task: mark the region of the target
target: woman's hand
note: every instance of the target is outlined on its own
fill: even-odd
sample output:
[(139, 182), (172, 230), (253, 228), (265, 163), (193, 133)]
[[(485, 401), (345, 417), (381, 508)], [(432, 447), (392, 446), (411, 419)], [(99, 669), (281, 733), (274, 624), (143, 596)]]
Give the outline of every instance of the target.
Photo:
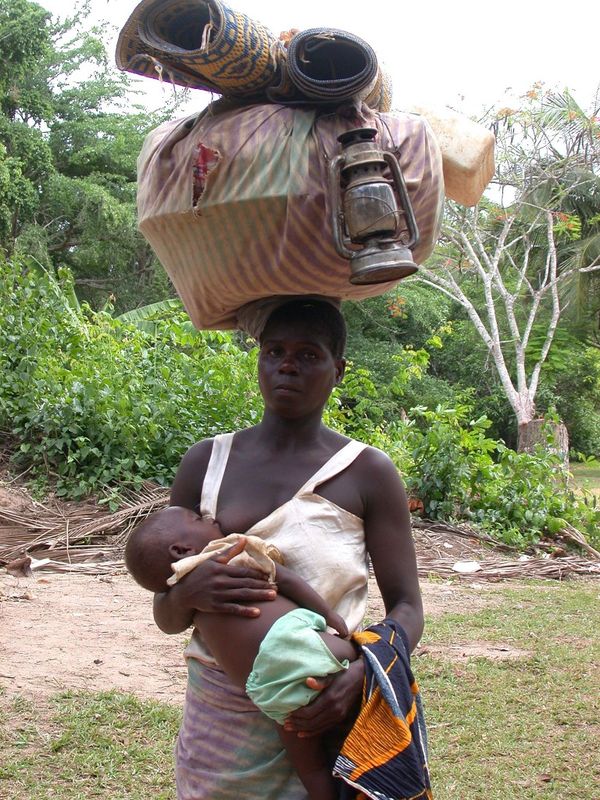
[(225, 552), (211, 558), (196, 567), (167, 592), (156, 594), (154, 600), (154, 619), (159, 628), (164, 632), (170, 634), (180, 633), (188, 628), (193, 622), (193, 616), (197, 611), (206, 612), (236, 614), (241, 616), (256, 617), (260, 615), (260, 610), (246, 603), (267, 601), (275, 599), (277, 595), (276, 588), (269, 584), (266, 576), (257, 570), (232, 565), (228, 562), (245, 549), (246, 541), (243, 537)]
[(236, 614), (241, 616), (256, 617), (261, 613), (259, 609), (245, 604), (273, 600), (277, 595), (276, 588), (269, 584), (266, 576), (258, 570), (230, 565), (229, 562), (245, 548), (246, 542), (245, 538), (241, 538), (238, 542), (224, 552), (205, 561), (189, 573), (170, 590), (169, 594), (176, 595), (173, 599), (180, 608), (192, 612), (206, 612)]
[(325, 678), (308, 678), (306, 684), (312, 689), (318, 689), (321, 693), (311, 703), (293, 712), (289, 716), (285, 722), (284, 729), (296, 733), (301, 738), (316, 736), (345, 721), (354, 708), (361, 695), (364, 673), (363, 658), (359, 658), (352, 662), (347, 670)]

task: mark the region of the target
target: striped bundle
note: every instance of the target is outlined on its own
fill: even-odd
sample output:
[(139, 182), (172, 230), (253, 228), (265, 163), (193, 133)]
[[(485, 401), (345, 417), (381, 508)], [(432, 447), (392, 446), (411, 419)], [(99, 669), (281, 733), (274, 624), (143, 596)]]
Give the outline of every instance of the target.
[(237, 328), (240, 307), (269, 296), (318, 294), (330, 297), (359, 299), (380, 294), (392, 287), (391, 283), (358, 286), (349, 283), (349, 264), (334, 247), (326, 163), (339, 152), (338, 134), (356, 127), (375, 127), (378, 132), (377, 142), (398, 157), (420, 232), (420, 241), (412, 253), (417, 264), (430, 255), (439, 231), (443, 199), (443, 183), (440, 151), (427, 123), (419, 116), (400, 114), (380, 114), (364, 107), (345, 118), (312, 108), (270, 104), (241, 105), (221, 100), (208, 107), (200, 116), (166, 123), (148, 136), (138, 162), (138, 212), (140, 228), (170, 276), (194, 324), (199, 328)]

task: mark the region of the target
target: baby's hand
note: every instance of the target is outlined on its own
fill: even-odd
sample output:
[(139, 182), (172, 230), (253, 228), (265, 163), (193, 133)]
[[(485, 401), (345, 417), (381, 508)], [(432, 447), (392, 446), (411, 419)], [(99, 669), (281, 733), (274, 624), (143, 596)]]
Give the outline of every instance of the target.
[(328, 626), (334, 629), (339, 633), (340, 637), (345, 638), (348, 636), (348, 629), (346, 624), (343, 618), (337, 613), (332, 611), (326, 617), (326, 622)]

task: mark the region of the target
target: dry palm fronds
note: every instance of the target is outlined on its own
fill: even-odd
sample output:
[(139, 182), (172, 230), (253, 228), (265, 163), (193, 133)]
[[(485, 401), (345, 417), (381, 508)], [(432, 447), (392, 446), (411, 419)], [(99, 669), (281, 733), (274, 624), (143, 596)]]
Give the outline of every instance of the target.
[(118, 511), (71, 527), (69, 538), (71, 542), (82, 541), (94, 537), (111, 535), (116, 536), (115, 544), (121, 545), (133, 527), (153, 512), (168, 505), (169, 497), (169, 492), (161, 487), (148, 487), (123, 508)]
[(117, 573), (126, 571), (123, 561), (84, 562), (80, 563), (65, 562), (58, 560), (44, 559), (44, 562), (35, 568), (35, 572), (41, 572), (64, 573), (86, 575), (113, 575)]
[(516, 552), (517, 548), (508, 545), (484, 533), (475, 530), (467, 525), (458, 526), (445, 522), (437, 520), (433, 521), (425, 519), (413, 518), (412, 523), (413, 528), (440, 535), (451, 534), (470, 539), (474, 539), (484, 543), (488, 544), (501, 551), (509, 551)]
[[(541, 558), (532, 558), (525, 560), (512, 561), (500, 557), (479, 560), (479, 569), (475, 572), (464, 574), (455, 570), (456, 560), (452, 558), (431, 558), (422, 555), (418, 560), (419, 577), (441, 577), (474, 580), (499, 580), (531, 578), (553, 580), (561, 580), (574, 576), (600, 577), (600, 563), (572, 555), (559, 559)], [(35, 559), (32, 565), (34, 572), (47, 572), (98, 575), (116, 574), (125, 570), (123, 560), (111, 554), (112, 560), (95, 560), (91, 548), (87, 551), (78, 549), (69, 560), (62, 560), (66, 553), (52, 551), (55, 558), (42, 560), (36, 564)], [(101, 555), (108, 559), (108, 554), (105, 550)]]
[(574, 543), (583, 549), (594, 558), (600, 560), (600, 552), (595, 549), (588, 543), (583, 535), (575, 528), (567, 522), (564, 527), (559, 531), (558, 535)]
[(591, 561), (585, 558), (576, 556), (568, 556), (560, 559), (542, 558), (529, 558), (513, 561), (501, 557), (495, 558), (479, 559), (478, 570), (465, 574), (456, 569), (457, 560), (450, 558), (445, 559), (422, 557), (418, 558), (418, 567), (419, 575), (423, 577), (434, 575), (442, 577), (448, 577), (480, 580), (484, 579), (488, 580), (518, 578), (556, 579), (561, 580), (572, 575), (600, 576), (600, 564), (596, 561)]
[[(164, 488), (147, 483), (139, 493), (128, 498), (122, 508), (111, 514), (101, 506), (88, 503), (44, 504), (31, 501), (25, 510), (0, 507), (0, 564), (28, 555), (33, 556), (32, 570), (39, 571), (68, 572), (93, 575), (111, 574), (123, 570), (122, 553), (127, 536), (134, 526), (151, 513), (168, 505), (168, 492)], [(517, 551), (487, 535), (466, 526), (458, 526), (438, 521), (434, 522), (415, 518), (413, 522), (420, 575), (494, 580), (527, 577), (560, 579), (573, 575), (600, 576), (600, 563), (576, 556), (557, 558), (522, 558), (515, 561), (499, 555), (499, 551)], [(458, 558), (472, 558), (473, 571), (466, 575), (457, 570)]]
[(109, 547), (121, 547), (131, 529), (140, 521), (154, 511), (168, 505), (168, 490), (148, 483), (139, 493), (129, 499), (120, 510), (114, 513), (106, 512), (102, 507), (88, 504), (73, 504), (55, 507), (32, 502), (30, 509), (26, 511), (17, 511), (0, 507), (0, 537), (0, 563), (10, 560), (26, 553), (45, 551), (53, 554), (66, 551), (73, 560), (78, 551), (88, 545), (100, 545), (95, 551), (104, 551)]
[(102, 563), (108, 561), (123, 561), (123, 548), (110, 542), (103, 545), (101, 543), (93, 545), (80, 544), (73, 548), (61, 547), (59, 546), (51, 549), (41, 550), (37, 550), (33, 552), (34, 564), (34, 569), (39, 569), (40, 567), (36, 565), (35, 559), (39, 559), (45, 561), (50, 560), (68, 564), (93, 563)]

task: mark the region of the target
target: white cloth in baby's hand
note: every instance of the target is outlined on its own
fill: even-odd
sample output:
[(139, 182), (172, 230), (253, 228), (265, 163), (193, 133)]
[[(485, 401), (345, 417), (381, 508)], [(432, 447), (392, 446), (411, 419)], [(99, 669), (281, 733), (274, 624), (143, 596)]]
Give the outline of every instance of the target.
[(175, 585), (178, 581), (201, 563), (227, 550), (244, 538), (246, 542), (245, 549), (228, 562), (234, 565), (258, 570), (266, 575), (270, 584), (275, 584), (276, 564), (284, 562), (278, 549), (256, 536), (233, 533), (225, 537), (213, 540), (207, 544), (201, 553), (189, 556), (172, 563), (171, 567), (174, 574), (166, 580), (169, 586)]

